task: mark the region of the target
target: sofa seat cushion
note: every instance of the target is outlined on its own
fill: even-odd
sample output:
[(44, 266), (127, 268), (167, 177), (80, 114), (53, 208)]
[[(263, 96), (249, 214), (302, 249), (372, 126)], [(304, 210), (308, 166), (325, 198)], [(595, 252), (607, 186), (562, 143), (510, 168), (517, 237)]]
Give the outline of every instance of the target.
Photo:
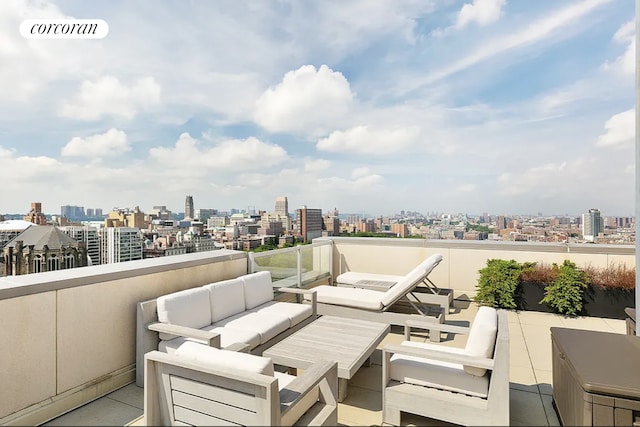
[(295, 303), (271, 301), (259, 307), (258, 313), (272, 313), (286, 316), (289, 320), (289, 327), (293, 327), (313, 315), (313, 309), (312, 305)]
[(244, 288), (245, 309), (248, 310), (252, 309), (269, 301), (273, 300), (274, 294), (270, 272), (266, 271), (259, 272), (245, 275), (240, 278), (243, 282)]
[(244, 285), (241, 278), (237, 278), (209, 284), (203, 287), (208, 290), (210, 294), (211, 313), (212, 323), (245, 311)]
[[(333, 304), (352, 307), (373, 310), (378, 310), (382, 309), (381, 299), (384, 293), (377, 291), (365, 289), (332, 286), (328, 285), (322, 285), (312, 288), (317, 291), (317, 303)], [(305, 299), (310, 299), (306, 294)]]
[(246, 353), (236, 352), (214, 348), (209, 346), (187, 341), (181, 345), (176, 349), (174, 354), (178, 357), (182, 357), (197, 361), (202, 364), (210, 367), (227, 371), (231, 370), (251, 372), (270, 376), (274, 376), (274, 371), (273, 364), (271, 359)]
[[(390, 378), (400, 382), (435, 388), (483, 398), (488, 396), (489, 378), (488, 374), (481, 377), (466, 373), (461, 364), (453, 363), (397, 354), (391, 356), (390, 367)], [(432, 349), (436, 346), (438, 350), (456, 354), (464, 354), (465, 350), (457, 348), (444, 346), (437, 346), (421, 343), (404, 341), (402, 345)]]
[[(466, 345), (465, 350), (468, 355), (487, 358), (493, 358), (494, 349), (497, 336), (497, 312), (495, 308), (483, 306), (478, 309), (478, 311), (472, 323)], [(467, 373), (478, 376), (482, 376), (486, 374), (486, 369), (477, 367), (465, 366), (464, 368)]]
[(337, 275), (336, 282), (340, 284), (355, 285), (359, 281), (363, 280), (374, 281), (379, 281), (386, 282), (395, 283), (401, 280), (405, 276), (391, 275), (370, 273), (354, 272), (348, 272)]
[(223, 326), (227, 328), (252, 331), (260, 334), (260, 344), (263, 344), (289, 328), (290, 322), (288, 316), (271, 313), (264, 313), (252, 312), (240, 317), (237, 317), (232, 320), (227, 321), (226, 319), (213, 325), (218, 326)]
[[(211, 324), (211, 309), (210, 304), (209, 291), (201, 287), (197, 287), (165, 295), (157, 298), (157, 309), (158, 319), (160, 322), (199, 329)], [(161, 339), (173, 338), (173, 336), (164, 336), (167, 334), (162, 334)]]
[[(220, 347), (224, 349), (233, 344), (238, 343), (248, 344), (251, 350), (252, 349), (260, 345), (260, 335), (256, 332), (245, 330), (239, 330), (228, 328), (218, 327), (212, 326), (205, 328), (201, 328), (204, 330), (212, 330), (220, 334)], [(158, 350), (171, 354), (183, 343), (189, 341), (205, 345), (209, 345), (205, 341), (191, 338), (180, 337), (172, 339), (166, 340), (161, 340), (158, 346)]]

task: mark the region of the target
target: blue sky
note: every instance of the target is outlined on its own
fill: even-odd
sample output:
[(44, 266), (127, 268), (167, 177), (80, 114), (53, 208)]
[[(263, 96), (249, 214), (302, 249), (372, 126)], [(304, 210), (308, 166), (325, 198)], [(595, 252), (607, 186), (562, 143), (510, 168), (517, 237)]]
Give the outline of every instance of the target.
[[(144, 211), (157, 204), (182, 213), (186, 194), (193, 194), (196, 208), (273, 210), (276, 196), (287, 195), (291, 210), (301, 206), (385, 216), (401, 210), (508, 214), (578, 214), (597, 207), (606, 215), (632, 215), (634, 203), (635, 74), (635, 3), (627, 0), (537, 1), (520, 0), (232, 1), (3, 0), (0, 4), (0, 163), (3, 180), (0, 213), (27, 212), (32, 201), (41, 201), (46, 213), (59, 213), (60, 205), (76, 205), (88, 208), (139, 207)], [(17, 29), (25, 18), (101, 18), (109, 24), (109, 34), (102, 40), (26, 40)]]

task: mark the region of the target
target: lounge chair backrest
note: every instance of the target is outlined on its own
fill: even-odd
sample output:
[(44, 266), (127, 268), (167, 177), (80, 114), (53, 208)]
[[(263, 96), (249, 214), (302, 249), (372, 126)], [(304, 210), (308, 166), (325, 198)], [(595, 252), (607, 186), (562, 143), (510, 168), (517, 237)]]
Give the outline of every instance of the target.
[(381, 302), (385, 307), (392, 305), (418, 285), (433, 269), (442, 259), (442, 255), (436, 253), (419, 264), (399, 281), (385, 292)]

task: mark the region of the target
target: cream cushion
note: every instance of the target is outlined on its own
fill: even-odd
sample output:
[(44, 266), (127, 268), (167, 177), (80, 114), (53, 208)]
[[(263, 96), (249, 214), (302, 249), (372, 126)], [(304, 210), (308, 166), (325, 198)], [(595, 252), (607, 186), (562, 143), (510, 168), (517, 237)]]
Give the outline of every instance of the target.
[(217, 349), (209, 346), (187, 341), (181, 345), (176, 349), (174, 354), (178, 357), (182, 357), (197, 361), (205, 365), (224, 370), (234, 370), (252, 372), (272, 376), (274, 375), (273, 363), (271, 359), (246, 353)]
[(266, 303), (263, 307), (258, 309), (258, 313), (266, 313), (277, 314), (285, 316), (289, 319), (289, 327), (293, 327), (313, 315), (313, 309), (311, 305), (294, 303), (271, 301), (273, 302)]
[(346, 272), (341, 274), (336, 277), (336, 283), (342, 284), (355, 285), (359, 281), (363, 280), (374, 281), (379, 281), (386, 282), (395, 283), (403, 279), (405, 276), (392, 275), (378, 274), (374, 273), (352, 272)]
[(261, 313), (253, 312), (233, 319), (228, 321), (226, 319), (213, 325), (218, 326), (223, 326), (226, 328), (241, 330), (247, 330), (260, 334), (260, 344), (263, 344), (289, 328), (290, 323), (289, 318), (283, 315), (271, 313)]
[[(212, 325), (202, 329), (204, 330), (217, 332), (220, 336), (220, 347), (223, 349), (235, 343), (241, 343), (248, 344), (251, 350), (259, 345), (260, 345), (260, 336), (257, 332), (246, 330), (218, 327)], [(188, 341), (205, 345), (209, 345), (205, 341), (191, 338), (180, 337), (172, 339), (159, 341), (158, 350), (171, 354), (182, 344)]]
[[(483, 306), (479, 309), (472, 323), (465, 348), (465, 352), (470, 356), (474, 356), (488, 358), (492, 359), (497, 335), (497, 312), (495, 308)], [(464, 369), (467, 373), (478, 376), (484, 376), (486, 373), (486, 369), (477, 367), (465, 366)]]
[[(383, 308), (381, 300), (385, 293), (372, 290), (355, 288), (341, 287), (326, 285), (323, 285), (312, 288), (317, 292), (317, 302), (322, 303), (340, 305), (372, 310), (379, 310)], [(311, 299), (306, 294), (305, 299)]]
[[(482, 398), (486, 398), (488, 394), (489, 380), (488, 374), (481, 377), (467, 374), (461, 364), (396, 354), (390, 358), (390, 378), (396, 381), (461, 393)], [(431, 345), (427, 343), (404, 341), (400, 345), (411, 347), (422, 348), (455, 354), (466, 354), (463, 349), (452, 347)]]
[(272, 285), (270, 272), (264, 271), (246, 275), (241, 277), (244, 285), (244, 291), (245, 309), (249, 310), (274, 299), (273, 298), (274, 294)]
[(215, 322), (244, 311), (245, 307), (244, 286), (243, 281), (239, 278), (209, 284), (203, 287), (210, 292), (211, 314), (211, 321)]
[(418, 285), (421, 280), (426, 276), (425, 271), (422, 265), (419, 265), (410, 272), (400, 281), (384, 292), (381, 302), (384, 306), (388, 306), (394, 303), (402, 296), (406, 294)]
[[(157, 311), (159, 322), (199, 329), (211, 324), (211, 309), (210, 304), (209, 291), (201, 287), (197, 287), (165, 295), (157, 298)], [(170, 339), (175, 336), (164, 334), (160, 334), (160, 339)]]

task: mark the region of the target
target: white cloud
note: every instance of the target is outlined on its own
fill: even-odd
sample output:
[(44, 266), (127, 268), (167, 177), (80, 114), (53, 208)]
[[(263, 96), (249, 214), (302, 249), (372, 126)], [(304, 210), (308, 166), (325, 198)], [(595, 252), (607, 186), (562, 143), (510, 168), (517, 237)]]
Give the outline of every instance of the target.
[(635, 140), (635, 124), (636, 120), (635, 113), (635, 109), (632, 108), (621, 113), (616, 114), (606, 121), (605, 125), (604, 125), (606, 132), (598, 137), (596, 144), (603, 147), (622, 148), (632, 146)]
[(83, 81), (77, 94), (73, 99), (62, 102), (58, 112), (60, 116), (83, 120), (96, 120), (108, 115), (131, 119), (138, 113), (160, 103), (161, 88), (153, 77), (145, 77), (128, 86), (121, 83), (115, 76), (104, 76), (95, 81)]
[(343, 152), (349, 152), (365, 154), (389, 155), (411, 146), (417, 141), (421, 130), (416, 126), (391, 129), (371, 129), (363, 124), (349, 129), (345, 131), (334, 131), (328, 137), (320, 139), (316, 145), (317, 149), (322, 151)]
[(244, 170), (261, 169), (279, 164), (288, 159), (286, 151), (281, 146), (261, 141), (253, 136), (243, 140), (236, 139), (224, 140), (209, 148), (200, 146), (200, 142), (192, 137), (187, 133), (182, 133), (173, 148), (156, 147), (149, 150), (150, 157), (166, 167), (175, 170), (179, 170), (188, 175), (198, 175), (218, 170)]
[(85, 138), (77, 137), (73, 137), (63, 148), (61, 152), (62, 156), (75, 157), (83, 157), (96, 158), (118, 156), (132, 150), (127, 138), (126, 132), (112, 128), (102, 134), (97, 134), (89, 136)]
[(472, 192), (476, 190), (477, 186), (476, 184), (464, 184), (458, 187), (458, 191), (467, 193)]
[(469, 24), (474, 22), (482, 26), (490, 24), (497, 21), (500, 17), (502, 12), (502, 8), (506, 2), (506, 0), (473, 0), (473, 2), (464, 4), (460, 11), (457, 14), (456, 27), (461, 28)]
[(347, 80), (340, 72), (334, 71), (323, 64), (318, 70), (312, 65), (305, 65), (296, 70), (287, 72), (281, 83), (266, 90), (257, 101), (254, 118), (257, 123), (269, 131), (278, 132), (288, 131), (314, 133), (321, 133), (330, 128), (335, 128), (337, 122), (341, 122), (350, 109), (354, 97)]
[[(557, 188), (557, 184), (567, 179), (566, 174), (568, 162), (550, 163), (541, 166), (533, 167), (519, 174), (513, 173), (503, 173), (498, 177), (498, 181), (501, 186), (500, 194), (509, 196), (526, 194), (537, 190), (544, 189), (544, 191), (550, 193), (550, 188)], [(555, 182), (555, 186), (550, 184)]]
[(311, 159), (306, 161), (304, 167), (305, 171), (310, 172), (317, 172), (321, 171), (326, 170), (331, 166), (331, 162), (325, 159)]
[(634, 75), (636, 68), (636, 49), (635, 26), (635, 21), (632, 20), (622, 25), (616, 32), (613, 37), (614, 41), (620, 44), (626, 44), (627, 46), (624, 53), (612, 62), (607, 61), (603, 65), (604, 70), (610, 70), (628, 75)]

